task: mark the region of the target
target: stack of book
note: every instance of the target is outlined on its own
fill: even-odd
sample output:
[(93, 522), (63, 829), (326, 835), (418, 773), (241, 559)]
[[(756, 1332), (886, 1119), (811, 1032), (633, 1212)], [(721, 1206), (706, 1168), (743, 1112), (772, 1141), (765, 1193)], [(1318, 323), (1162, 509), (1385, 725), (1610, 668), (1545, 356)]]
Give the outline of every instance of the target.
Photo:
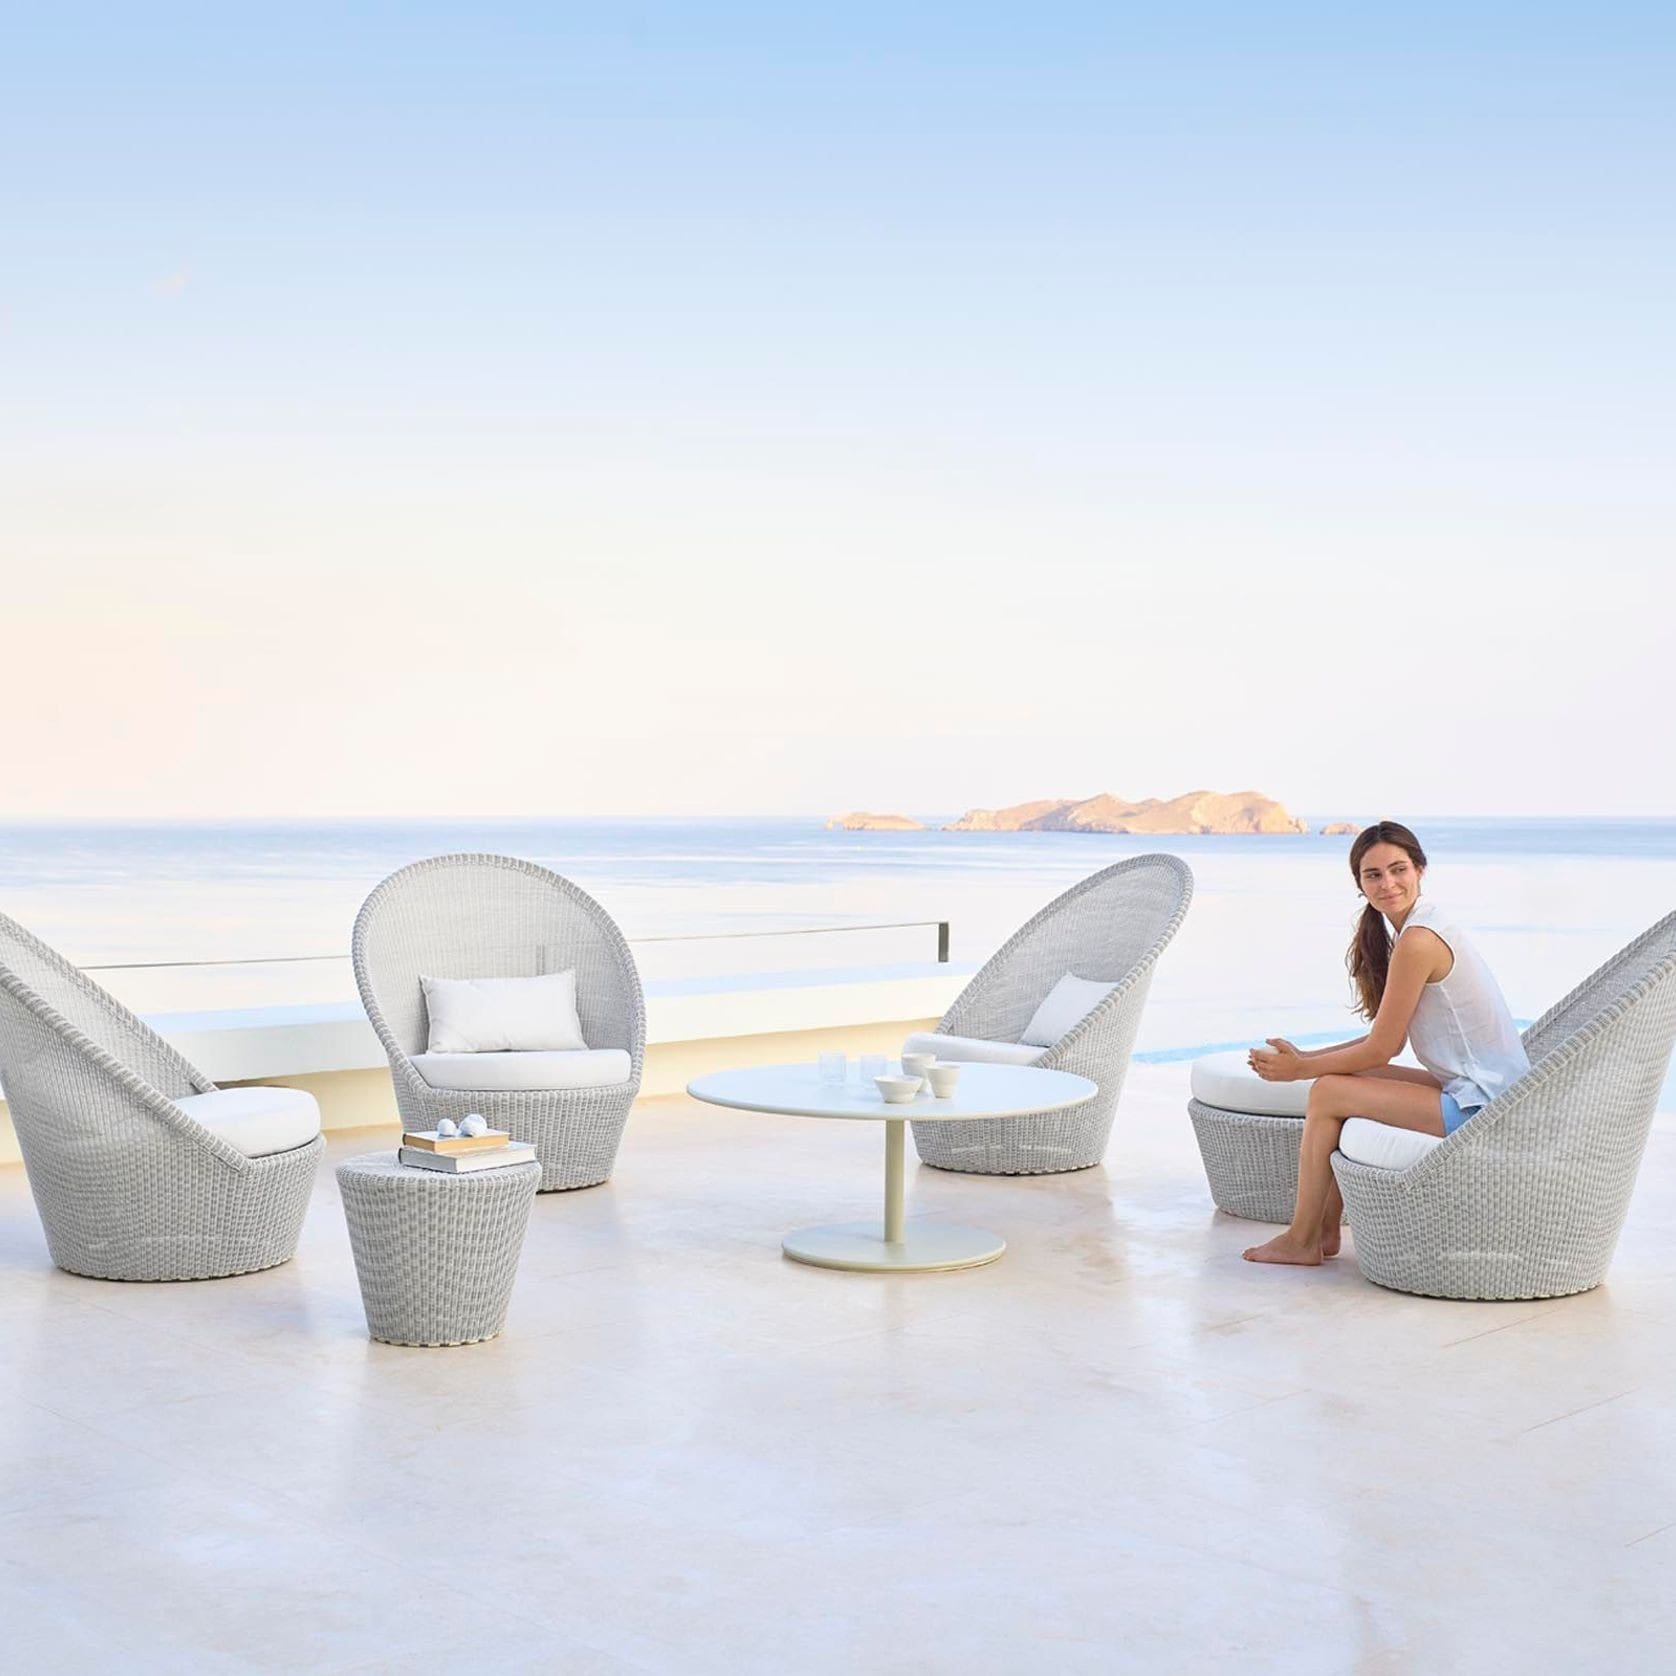
[(467, 1173), (536, 1161), (535, 1149), (531, 1143), (516, 1142), (504, 1131), (489, 1130), (481, 1134), (440, 1136), (434, 1131), (403, 1133), (399, 1160), (404, 1165), (446, 1173)]

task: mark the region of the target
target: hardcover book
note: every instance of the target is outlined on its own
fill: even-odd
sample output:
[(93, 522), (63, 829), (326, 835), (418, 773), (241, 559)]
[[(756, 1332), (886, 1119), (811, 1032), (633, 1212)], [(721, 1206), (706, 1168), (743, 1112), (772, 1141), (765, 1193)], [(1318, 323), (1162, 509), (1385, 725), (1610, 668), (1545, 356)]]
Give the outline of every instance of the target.
[(536, 1161), (535, 1149), (531, 1143), (510, 1143), (493, 1149), (457, 1154), (440, 1153), (404, 1146), (399, 1151), (399, 1160), (404, 1165), (450, 1174), (467, 1173)]
[(505, 1131), (490, 1130), (479, 1136), (461, 1136), (439, 1137), (434, 1130), (422, 1132), (404, 1132), (401, 1145), (413, 1149), (447, 1155), (459, 1155), (496, 1148), (508, 1143), (512, 1137)]

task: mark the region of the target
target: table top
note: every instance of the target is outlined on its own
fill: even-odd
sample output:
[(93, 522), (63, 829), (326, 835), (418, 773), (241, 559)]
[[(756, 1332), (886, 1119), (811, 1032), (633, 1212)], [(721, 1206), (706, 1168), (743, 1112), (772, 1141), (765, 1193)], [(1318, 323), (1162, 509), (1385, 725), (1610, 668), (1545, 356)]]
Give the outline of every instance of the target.
[(689, 1096), (719, 1106), (778, 1114), (865, 1121), (945, 1121), (1022, 1116), (1071, 1107), (1093, 1098), (1098, 1092), (1097, 1083), (1072, 1073), (1025, 1066), (982, 1063), (963, 1063), (955, 1095), (940, 1099), (924, 1090), (909, 1104), (886, 1104), (876, 1087), (851, 1081), (842, 1087), (825, 1085), (814, 1062), (725, 1070), (696, 1078), (687, 1086)]
[(396, 1182), (425, 1189), (436, 1183), (454, 1184), (490, 1181), (509, 1177), (516, 1179), (530, 1172), (540, 1173), (540, 1161), (532, 1157), (516, 1164), (498, 1165), (490, 1168), (456, 1173), (402, 1164), (396, 1152), (357, 1154), (339, 1163), (335, 1171), (340, 1178), (345, 1175)]

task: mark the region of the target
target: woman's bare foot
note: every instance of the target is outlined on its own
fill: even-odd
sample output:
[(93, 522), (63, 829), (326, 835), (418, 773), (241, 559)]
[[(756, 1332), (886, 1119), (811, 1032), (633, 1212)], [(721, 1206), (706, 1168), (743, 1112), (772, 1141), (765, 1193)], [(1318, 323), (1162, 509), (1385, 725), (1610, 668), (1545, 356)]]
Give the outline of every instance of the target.
[(1321, 1235), (1320, 1250), (1323, 1259), (1336, 1256), (1340, 1250), (1342, 1239), (1342, 1225), (1335, 1219), (1330, 1223), (1324, 1221)]
[(1323, 1260), (1323, 1246), (1320, 1240), (1299, 1244), (1289, 1231), (1261, 1245), (1249, 1248), (1243, 1253), (1245, 1260), (1253, 1262), (1301, 1266), (1318, 1266)]

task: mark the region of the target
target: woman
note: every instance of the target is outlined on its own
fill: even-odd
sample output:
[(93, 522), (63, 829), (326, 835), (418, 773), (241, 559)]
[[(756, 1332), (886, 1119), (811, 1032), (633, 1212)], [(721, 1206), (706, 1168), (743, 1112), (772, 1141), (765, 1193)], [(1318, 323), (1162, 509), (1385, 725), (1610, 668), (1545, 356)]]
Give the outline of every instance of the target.
[[(1363, 1016), (1373, 1021), (1367, 1035), (1307, 1053), (1278, 1037), (1249, 1056), (1252, 1068), (1266, 1081), (1312, 1080), (1300, 1151), (1298, 1191), (1293, 1222), (1283, 1234), (1243, 1253), (1249, 1261), (1311, 1266), (1338, 1252), (1343, 1206), (1330, 1163), (1344, 1121), (1354, 1115), (1436, 1136), (1451, 1134), (1528, 1069), (1529, 1063), (1504, 998), (1484, 961), (1463, 934), (1420, 893), (1427, 859), (1414, 833), (1398, 822), (1382, 821), (1360, 832), (1350, 850), (1351, 872), (1366, 903), (1346, 959)], [(1408, 1042), (1425, 1070), (1391, 1064)]]

